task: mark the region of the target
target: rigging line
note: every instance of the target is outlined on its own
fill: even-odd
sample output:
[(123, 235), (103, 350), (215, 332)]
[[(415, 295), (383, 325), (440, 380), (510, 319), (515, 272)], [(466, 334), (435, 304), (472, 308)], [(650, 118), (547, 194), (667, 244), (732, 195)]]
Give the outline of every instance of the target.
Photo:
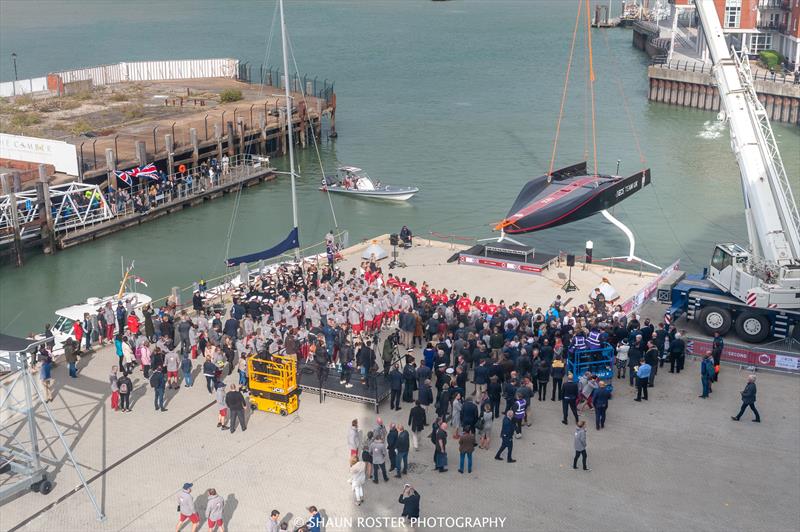
[(591, 101), (591, 113), (592, 135), (593, 153), (594, 175), (598, 175), (597, 154), (596, 127), (595, 95), (594, 88), (595, 76), (593, 64), (593, 55), (592, 42), (591, 27), (590, 0), (586, 0), (586, 20), (587, 36), (589, 67), (589, 82)]
[[(584, 67), (584, 143), (583, 160), (588, 160), (589, 150), (588, 146), (589, 142), (589, 67), (588, 58), (585, 53), (583, 57)], [(586, 36), (584, 33), (583, 38), (583, 46), (586, 47)]]
[[(230, 247), (240, 206), (243, 187), (243, 181), (237, 188), (235, 200), (226, 236), (226, 242), (224, 255), (221, 262), (223, 265), (230, 254)], [(279, 4), (277, 1), (273, 11), (273, 15), (269, 33), (266, 42), (266, 47), (264, 59), (264, 64), (267, 64), (271, 51), (271, 45), (273, 40), (275, 24), (277, 19)], [(259, 100), (263, 94), (265, 86), (263, 79), (259, 86), (258, 96)], [(252, 143), (246, 147), (245, 155), (249, 155), (252, 148)], [(254, 124), (250, 124), (251, 129)]]
[(554, 166), (561, 123), (563, 118), (565, 103), (567, 95), (571, 69), (577, 37), (577, 34), (580, 23), (580, 18), (582, 10), (581, 0), (578, 0), (578, 8), (576, 16), (568, 62), (566, 72), (559, 113), (557, 121), (556, 128), (548, 174), (549, 177), (552, 173)]
[(642, 149), (637, 129), (633, 120), (628, 100), (624, 90), (624, 86), (620, 75), (621, 69), (614, 53), (608, 41), (607, 33), (603, 32), (604, 43), (608, 51), (608, 54), (612, 64), (612, 68), (616, 75), (615, 77), (621, 97), (627, 120), (634, 139), (636, 148), (640, 158), (640, 162), (645, 166), (647, 161)]
[[(316, 134), (311, 135), (316, 155), (320, 168), (323, 181), (326, 179), (318, 143), (317, 144)], [(329, 191), (326, 186), (326, 192), (333, 221), (337, 233), (339, 228), (333, 204), (330, 189)], [(289, 45), (289, 50), (296, 73), (299, 79), (299, 71), (293, 51), (293, 46), (291, 37), (287, 29), (287, 41)], [(305, 87), (301, 87), (300, 93), (307, 113), (309, 108), (307, 100), (306, 101)], [(320, 124), (320, 133), (322, 130), (321, 115), (319, 116)]]

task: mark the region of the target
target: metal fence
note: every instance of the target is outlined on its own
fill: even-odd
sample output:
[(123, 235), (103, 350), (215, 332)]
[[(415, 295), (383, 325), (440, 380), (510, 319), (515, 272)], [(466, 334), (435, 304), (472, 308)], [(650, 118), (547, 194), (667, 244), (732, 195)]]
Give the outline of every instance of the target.
[[(307, 75), (300, 76), (296, 74), (290, 78), (290, 90), (294, 92), (302, 92), (308, 96), (312, 96), (324, 100), (327, 104), (331, 103), (331, 99), (334, 92), (334, 81), (326, 79), (321, 80), (317, 77), (312, 78)], [(239, 62), (239, 79), (251, 83), (256, 83), (281, 88), (285, 88), (286, 77), (279, 68), (273, 68), (270, 66), (259, 65), (257, 72), (257, 79), (254, 75), (255, 71), (254, 66), (246, 62)]]
[[(712, 74), (713, 66), (707, 63), (691, 60), (666, 61), (666, 55), (657, 55), (651, 61), (651, 66), (663, 69)], [(796, 77), (790, 73), (780, 73), (759, 70), (751, 72), (753, 80), (776, 82), (777, 83), (800, 84), (800, 78)]]

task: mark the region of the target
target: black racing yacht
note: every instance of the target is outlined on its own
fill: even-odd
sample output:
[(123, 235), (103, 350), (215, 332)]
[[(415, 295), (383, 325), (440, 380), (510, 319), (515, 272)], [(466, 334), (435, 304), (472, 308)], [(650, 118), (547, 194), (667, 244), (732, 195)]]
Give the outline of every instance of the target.
[(532, 179), (523, 187), (504, 220), (497, 224), (495, 228), (509, 234), (523, 234), (561, 225), (585, 218), (613, 206), (649, 184), (651, 180), (649, 168), (627, 177), (607, 175), (587, 175), (587, 162), (582, 162), (555, 171), (550, 175), (546, 175)]

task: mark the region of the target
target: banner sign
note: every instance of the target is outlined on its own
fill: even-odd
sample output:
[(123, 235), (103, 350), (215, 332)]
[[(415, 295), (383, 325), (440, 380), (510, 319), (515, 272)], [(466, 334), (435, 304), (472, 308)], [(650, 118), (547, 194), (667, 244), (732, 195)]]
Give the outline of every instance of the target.
[[(800, 355), (793, 355), (787, 352), (767, 349), (756, 346), (746, 346), (725, 344), (721, 358), (724, 361), (747, 366), (761, 367), (793, 372), (800, 372)], [(711, 352), (712, 346), (712, 341), (693, 338), (689, 338), (686, 345), (688, 354), (701, 355)]]
[(658, 286), (666, 277), (679, 268), (680, 261), (679, 259), (663, 270), (660, 274), (644, 287), (636, 294), (626, 300), (621, 304), (623, 312), (627, 315), (638, 311), (657, 290)]
[(0, 133), (0, 158), (44, 164), (49, 164), (55, 167), (56, 171), (75, 176), (79, 176), (77, 154), (75, 146), (66, 142)]

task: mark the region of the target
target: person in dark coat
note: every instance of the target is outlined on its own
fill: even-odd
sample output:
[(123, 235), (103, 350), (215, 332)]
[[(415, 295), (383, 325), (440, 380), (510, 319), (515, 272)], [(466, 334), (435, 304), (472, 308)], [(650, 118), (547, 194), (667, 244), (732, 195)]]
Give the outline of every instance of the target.
[(755, 406), (757, 391), (755, 381), (757, 377), (754, 375), (749, 375), (748, 378), (747, 383), (744, 389), (741, 393), (742, 405), (739, 413), (731, 418), (738, 422), (748, 406), (753, 412), (756, 418), (751, 421), (760, 423), (760, 415)]
[(494, 417), (497, 418), (499, 417), (501, 397), (502, 395), (502, 387), (497, 376), (493, 375), (489, 380), (487, 387), (487, 393), (489, 397)]
[(390, 467), (389, 472), (393, 471), (396, 467), (397, 448), (396, 450), (398, 435), (398, 431), (395, 424), (391, 422), (390, 426), (390, 430), (388, 431), (386, 440), (388, 452), (388, 456)]
[(433, 390), (431, 387), (431, 380), (429, 379), (423, 382), (417, 394), (417, 399), (419, 399), (419, 403), (425, 408), (425, 413), (427, 414), (429, 405), (430, 407), (433, 403)]
[(403, 474), (407, 474), (408, 462), (408, 454), (410, 447), (410, 439), (409, 434), (402, 424), (397, 426), (396, 453), (396, 459), (395, 463), (396, 477), (400, 479)]
[(412, 434), (412, 439), (414, 450), (418, 450), (419, 439), (419, 435), (424, 429), (427, 424), (426, 413), (419, 400), (417, 400), (409, 413), (408, 424)]
[(562, 388), (562, 408), (563, 414), (562, 423), (566, 425), (568, 422), (568, 410), (571, 410), (577, 423), (578, 419), (577, 406), (577, 402), (579, 390), (578, 383), (574, 381), (572, 373), (569, 373)]
[(402, 374), (404, 383), (403, 394), (402, 398), (404, 402), (413, 402), (413, 393), (416, 388), (416, 368), (414, 363), (407, 363), (404, 368)]
[(597, 430), (603, 429), (606, 418), (606, 413), (609, 400), (612, 399), (612, 392), (606, 387), (606, 383), (600, 380), (598, 388), (593, 391), (593, 404), (595, 409), (596, 425)]
[(659, 358), (659, 354), (658, 350), (655, 346), (653, 341), (647, 342), (647, 350), (644, 356), (646, 363), (650, 365), (652, 369), (648, 385), (650, 387), (654, 387), (654, 379), (657, 372)]
[(565, 364), (561, 356), (554, 358), (551, 364), (550, 372), (553, 382), (553, 386), (551, 396), (551, 401), (555, 401), (557, 396), (560, 401), (562, 397), (562, 390), (563, 378), (566, 371)]
[(540, 362), (538, 373), (536, 378), (538, 382), (538, 401), (546, 401), (547, 393), (547, 386), (550, 379), (550, 369), (549, 364), (545, 359)]
[(474, 428), (479, 416), (479, 412), (478, 407), (470, 398), (466, 398), (462, 406), (460, 422), (462, 429), (474, 431)]
[(508, 410), (503, 420), (501, 431), (501, 441), (502, 443), (495, 456), (495, 460), (502, 460), (501, 454), (503, 450), (507, 450), (507, 462), (512, 463), (517, 461), (512, 458), (513, 444), (513, 439), (515, 430), (514, 415), (513, 410)]
[(715, 373), (712, 379), (713, 383), (718, 381), (719, 372), (716, 369), (720, 367), (720, 363), (722, 354), (724, 349), (724, 342), (723, 338), (719, 334), (719, 332), (715, 332), (711, 352), (715, 368)]
[(401, 410), (400, 403), (401, 394), (402, 392), (403, 376), (399, 369), (399, 365), (395, 364), (388, 376), (391, 391), (390, 404), (390, 409)]
[(684, 368), (685, 356), (685, 343), (680, 334), (676, 334), (674, 340), (671, 341), (670, 346), (670, 373), (679, 373)]
[(399, 498), (399, 503), (403, 504), (403, 511), (401, 515), (408, 518), (418, 518), (420, 510), (420, 495), (411, 485), (407, 484), (404, 489)]
[(630, 347), (628, 353), (628, 362), (627, 366), (629, 371), (629, 382), (630, 386), (635, 386), (635, 381), (636, 371), (634, 368), (639, 365), (639, 360), (643, 358), (643, 354), (641, 350), (636, 342), (629, 342)]

